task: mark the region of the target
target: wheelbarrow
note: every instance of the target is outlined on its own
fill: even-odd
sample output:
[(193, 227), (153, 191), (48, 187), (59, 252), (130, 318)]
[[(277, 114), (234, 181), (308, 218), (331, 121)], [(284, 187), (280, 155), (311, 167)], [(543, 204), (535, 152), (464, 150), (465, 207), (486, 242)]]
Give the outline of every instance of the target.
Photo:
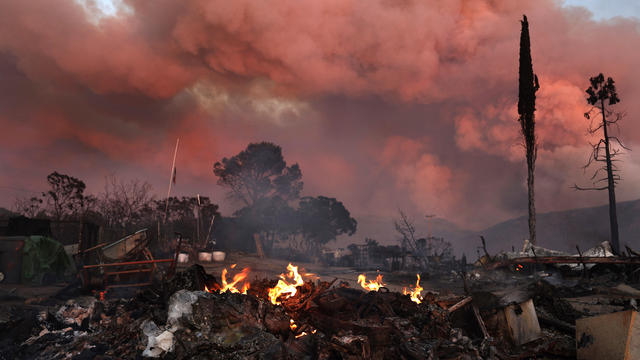
[(111, 243), (104, 243), (82, 251), (84, 262), (90, 264), (82, 265), (81, 276), (83, 287), (90, 289), (105, 289), (123, 287), (133, 287), (146, 286), (151, 284), (158, 263), (173, 263), (176, 259), (154, 259), (148, 248), (149, 239), (147, 235), (147, 229), (143, 229)]

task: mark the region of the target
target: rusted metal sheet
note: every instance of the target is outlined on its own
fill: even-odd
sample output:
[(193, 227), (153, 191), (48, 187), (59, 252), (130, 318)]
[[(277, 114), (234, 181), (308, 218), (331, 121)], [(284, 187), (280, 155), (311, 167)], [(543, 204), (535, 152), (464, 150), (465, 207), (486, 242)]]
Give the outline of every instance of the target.
[(145, 248), (148, 242), (147, 229), (142, 229), (113, 243), (112, 243), (101, 248), (101, 253), (107, 260), (114, 261), (125, 259), (125, 258), (133, 253), (141, 251)]

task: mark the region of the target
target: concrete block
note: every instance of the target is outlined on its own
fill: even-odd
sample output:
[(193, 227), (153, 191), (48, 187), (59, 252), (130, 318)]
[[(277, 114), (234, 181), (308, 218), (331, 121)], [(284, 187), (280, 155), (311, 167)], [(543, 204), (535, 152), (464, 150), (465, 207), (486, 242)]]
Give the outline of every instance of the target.
[(510, 305), (504, 308), (503, 311), (510, 336), (515, 345), (521, 345), (537, 339), (541, 337), (541, 331), (538, 320), (533, 301), (530, 299), (519, 304)]
[(584, 318), (576, 320), (576, 337), (577, 359), (584, 360), (598, 360), (602, 359), (613, 360), (631, 360), (640, 359), (640, 322), (637, 317), (638, 311), (628, 310), (625, 311)]

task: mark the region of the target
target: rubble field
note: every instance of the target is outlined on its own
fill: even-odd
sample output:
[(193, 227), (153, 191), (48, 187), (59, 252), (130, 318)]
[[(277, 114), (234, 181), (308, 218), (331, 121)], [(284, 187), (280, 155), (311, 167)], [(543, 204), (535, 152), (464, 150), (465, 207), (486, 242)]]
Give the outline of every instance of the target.
[[(185, 268), (170, 279), (156, 279), (152, 285), (135, 291), (114, 290), (85, 294), (73, 283), (49, 296), (22, 298), (5, 290), (0, 291), (0, 359), (130, 359), (151, 358), (174, 359), (547, 359), (591, 358), (580, 354), (585, 348), (596, 354), (600, 346), (595, 321), (601, 316), (630, 313), (629, 321), (632, 327), (640, 295), (635, 280), (637, 269), (632, 266), (598, 264), (580, 272), (570, 268), (543, 265), (496, 269), (480, 266), (469, 272), (430, 274), (442, 284), (451, 283), (454, 290), (421, 288), (420, 279), (403, 292), (392, 291), (380, 281), (345, 281), (346, 275), (327, 280), (325, 276), (304, 273), (292, 265), (278, 277), (248, 280), (248, 269), (224, 269), (221, 275), (196, 264)], [(600, 330), (613, 322), (604, 320), (598, 325)], [(612, 325), (603, 332), (617, 332)]]

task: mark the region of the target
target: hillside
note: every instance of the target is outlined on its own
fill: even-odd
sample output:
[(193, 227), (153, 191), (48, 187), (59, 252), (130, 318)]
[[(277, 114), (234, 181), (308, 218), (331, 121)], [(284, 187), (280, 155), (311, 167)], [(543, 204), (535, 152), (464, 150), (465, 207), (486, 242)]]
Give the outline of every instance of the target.
[[(609, 228), (608, 205), (595, 207), (575, 209), (564, 211), (541, 213), (537, 214), (537, 231), (538, 245), (558, 250), (575, 253), (577, 244), (583, 250), (609, 239)], [(450, 238), (454, 245), (456, 254), (466, 253), (470, 259), (474, 259), (480, 242), (479, 235), (486, 237), (489, 253), (495, 253), (501, 250), (509, 250), (513, 247), (520, 248), (524, 239), (528, 238), (527, 216), (524, 216), (502, 222), (481, 231), (457, 238)], [(640, 248), (640, 199), (618, 203), (617, 207), (621, 246), (628, 245), (635, 248)]]
[(1, 207), (0, 208), (0, 219), (5, 219), (11, 217), (19, 215), (5, 208)]
[[(395, 230), (393, 217), (388, 218), (384, 217), (370, 215), (357, 217), (358, 227), (356, 234), (350, 237), (346, 236), (341, 236), (334, 242), (328, 245), (333, 248), (346, 247), (348, 244), (355, 243), (363, 244), (365, 238), (372, 238), (384, 245), (394, 245), (399, 244), (398, 234)], [(443, 218), (434, 218), (429, 221), (430, 233), (435, 236), (442, 237), (448, 240), (464, 238), (474, 234), (470, 231), (459, 227), (455, 224)], [(427, 233), (425, 218), (410, 217), (416, 228), (416, 235), (419, 237), (426, 237)]]

